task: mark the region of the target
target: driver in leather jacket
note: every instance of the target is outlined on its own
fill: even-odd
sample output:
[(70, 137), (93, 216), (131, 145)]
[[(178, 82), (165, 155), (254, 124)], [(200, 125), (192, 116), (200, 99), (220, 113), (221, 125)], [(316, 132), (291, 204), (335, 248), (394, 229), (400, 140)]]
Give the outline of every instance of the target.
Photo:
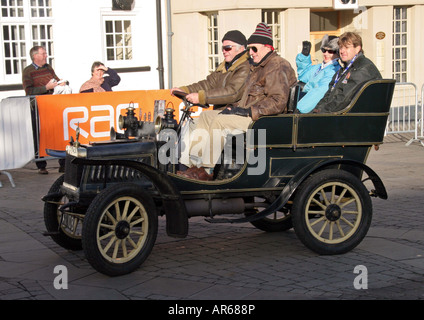
[(222, 50), (224, 57), (224, 61), (205, 79), (193, 84), (171, 89), (171, 94), (175, 91), (182, 91), (189, 94), (185, 98), (191, 103), (205, 105), (209, 104), (214, 105), (214, 109), (221, 109), (229, 104), (234, 103), (240, 99), (244, 91), (245, 83), (250, 71), (249, 56), (246, 47), (247, 41), (244, 35), (239, 30), (233, 30), (226, 33), (222, 40)]

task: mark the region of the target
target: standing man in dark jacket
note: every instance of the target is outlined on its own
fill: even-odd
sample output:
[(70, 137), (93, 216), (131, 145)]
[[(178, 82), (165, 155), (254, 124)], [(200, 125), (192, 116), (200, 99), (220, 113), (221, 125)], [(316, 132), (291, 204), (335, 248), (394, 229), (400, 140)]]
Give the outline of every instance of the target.
[[(199, 168), (181, 174), (192, 179), (212, 180), (212, 171), (219, 158), (224, 147), (224, 143), (228, 135), (246, 132), (250, 124), (261, 116), (282, 113), (286, 110), (290, 87), (297, 82), (296, 74), (288, 61), (278, 55), (274, 50), (271, 28), (264, 23), (259, 23), (248, 41), (249, 49), (252, 59), (251, 72), (247, 80), (245, 89), (240, 101), (228, 106), (222, 111), (210, 111), (202, 113), (197, 124), (196, 130), (203, 130), (197, 135), (203, 138), (197, 143), (193, 142), (190, 149), (190, 155), (199, 155), (200, 162), (196, 164)], [(216, 132), (220, 133), (218, 139), (213, 140)]]
[(362, 39), (359, 34), (351, 32), (347, 32), (340, 36), (339, 41), (340, 58), (342, 67), (333, 77), (329, 85), (329, 89), (313, 110), (314, 113), (327, 113), (336, 112), (341, 110), (348, 106), (357, 90), (366, 82), (370, 80), (383, 78), (380, 73), (372, 61), (364, 56), (362, 45)]

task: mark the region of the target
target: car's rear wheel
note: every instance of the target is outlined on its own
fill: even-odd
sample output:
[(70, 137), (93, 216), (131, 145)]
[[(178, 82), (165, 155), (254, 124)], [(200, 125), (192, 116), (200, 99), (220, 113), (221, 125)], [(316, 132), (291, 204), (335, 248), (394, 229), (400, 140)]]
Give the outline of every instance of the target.
[(293, 227), (291, 216), (289, 213), (282, 211), (277, 211), (268, 216), (255, 221), (251, 221), (251, 224), (257, 228), (263, 231), (270, 232), (280, 232), (288, 230)]
[[(284, 207), (280, 210), (272, 213), (265, 217), (249, 222), (254, 226), (259, 229), (266, 232), (280, 232), (288, 230), (293, 227), (291, 219), (291, 215), (289, 209)], [(245, 214), (246, 216), (250, 216), (255, 215), (259, 213), (270, 205), (276, 200), (276, 196), (272, 197), (265, 197), (245, 198), (245, 201), (250, 204), (253, 208), (247, 210)]]
[(310, 249), (320, 254), (340, 254), (350, 251), (360, 243), (367, 233), (372, 219), (372, 203), (368, 191), (360, 180), (352, 174), (342, 170), (330, 169), (316, 173), (303, 182), (296, 194), (292, 209), (292, 218), (295, 231), (299, 239)]
[(158, 222), (155, 205), (151, 198), (146, 192), (136, 185), (130, 184), (120, 184), (120, 185), (107, 188), (94, 198), (87, 211), (82, 230), (82, 242), (85, 255), (90, 264), (98, 271), (109, 276), (116, 276), (126, 274), (134, 271), (147, 259), (156, 241)]

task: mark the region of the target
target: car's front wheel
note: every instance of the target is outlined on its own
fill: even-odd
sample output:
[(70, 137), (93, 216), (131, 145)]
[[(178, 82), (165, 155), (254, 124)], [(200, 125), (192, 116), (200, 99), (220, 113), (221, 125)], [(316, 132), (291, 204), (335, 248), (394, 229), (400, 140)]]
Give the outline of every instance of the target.
[(158, 222), (155, 205), (150, 196), (138, 186), (133, 184), (122, 184), (107, 188), (94, 198), (87, 211), (82, 230), (82, 243), (85, 255), (90, 264), (98, 271), (109, 276), (116, 276), (126, 274), (134, 271), (147, 259), (156, 241)]

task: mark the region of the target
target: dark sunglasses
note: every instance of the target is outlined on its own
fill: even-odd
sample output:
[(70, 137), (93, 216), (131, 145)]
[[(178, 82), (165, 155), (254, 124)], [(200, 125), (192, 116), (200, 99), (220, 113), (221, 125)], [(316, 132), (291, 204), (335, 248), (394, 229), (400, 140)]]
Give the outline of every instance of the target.
[(222, 46), (222, 51), (228, 52), (232, 50), (233, 46), (231, 45), (225, 45), (227, 46)]
[(322, 53), (329, 52), (327, 53), (332, 54), (336, 53), (337, 52), (333, 50), (329, 50), (327, 49), (321, 48)]
[(247, 48), (249, 52), (251, 50), (255, 53), (259, 52), (258, 51), (258, 48), (254, 46), (250, 46)]

